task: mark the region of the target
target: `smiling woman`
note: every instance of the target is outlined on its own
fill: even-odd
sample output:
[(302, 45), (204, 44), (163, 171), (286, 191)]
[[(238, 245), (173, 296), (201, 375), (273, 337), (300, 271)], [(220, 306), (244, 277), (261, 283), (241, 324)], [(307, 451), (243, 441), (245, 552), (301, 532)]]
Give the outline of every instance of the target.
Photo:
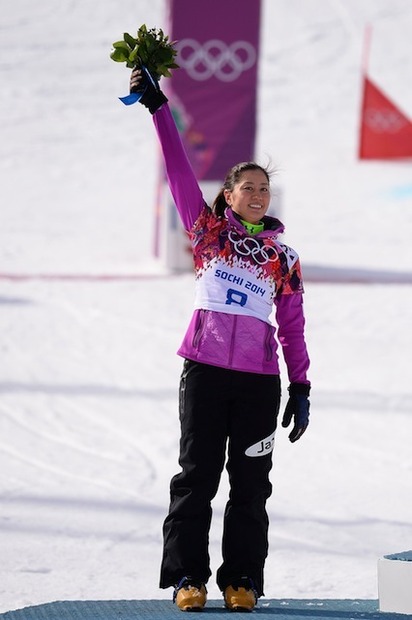
[(265, 216), (270, 204), (270, 180), (268, 171), (257, 164), (250, 162), (238, 164), (231, 169), (226, 178), (223, 187), (214, 202), (214, 211), (221, 215), (228, 206), (241, 217), (242, 222), (250, 232), (254, 233), (264, 231), (264, 225), (262, 222), (260, 230), (251, 229), (247, 224), (255, 225), (259, 223), (262, 217)]
[(294, 422), (288, 439), (293, 443), (302, 436), (308, 426), (310, 382), (307, 377), (309, 359), (305, 344), (302, 302), (303, 286), (298, 254), (277, 239), (284, 229), (280, 221), (266, 215), (270, 201), (270, 178), (267, 170), (254, 162), (242, 162), (231, 168), (211, 208), (206, 203), (185, 152), (165, 95), (147, 68), (132, 70), (130, 89), (138, 101), (151, 111), (163, 153), (169, 186), (182, 222), (191, 241), (196, 274), (196, 293), (194, 313), (178, 353), (185, 359), (181, 376), (179, 408), (181, 428), (180, 472), (172, 478), (170, 508), (163, 527), (164, 542), (160, 581), (161, 588), (174, 587), (174, 601), (181, 610), (202, 609), (207, 601), (206, 584), (211, 574), (208, 546), (212, 501), (217, 492), (228, 449), (227, 467), (230, 483), (230, 494), (225, 513), (222, 547), (223, 561), (217, 572), (217, 584), (229, 609), (252, 610), (263, 593), (264, 567), (268, 551), (268, 518), (265, 505), (272, 488), (269, 475), (280, 403), (280, 369), (272, 313), (275, 307), (278, 333), (288, 371), (290, 395), (282, 421), (284, 428)]

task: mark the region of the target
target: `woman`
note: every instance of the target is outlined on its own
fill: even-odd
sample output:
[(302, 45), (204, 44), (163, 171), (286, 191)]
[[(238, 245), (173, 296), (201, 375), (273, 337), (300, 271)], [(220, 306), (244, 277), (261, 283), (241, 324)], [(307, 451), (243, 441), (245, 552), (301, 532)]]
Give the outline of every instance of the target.
[(228, 608), (234, 610), (252, 610), (263, 593), (263, 572), (268, 550), (268, 518), (265, 506), (272, 489), (269, 477), (281, 393), (275, 329), (270, 319), (273, 308), (290, 381), (289, 396), (282, 423), (285, 428), (295, 421), (289, 439), (294, 443), (304, 433), (308, 424), (310, 383), (307, 377), (309, 361), (304, 338), (304, 317), (302, 307), (302, 281), (298, 254), (277, 239), (284, 227), (278, 220), (266, 215), (270, 201), (270, 180), (267, 170), (252, 162), (238, 164), (230, 171), (211, 209), (206, 204), (183, 147), (164, 94), (147, 70), (133, 69), (130, 90), (152, 114), (163, 153), (168, 181), (179, 215), (192, 243), (196, 277), (195, 311), (178, 353), (185, 359), (180, 384), (179, 410), (181, 431), (179, 464), (183, 470), (172, 478), (170, 510), (163, 527), (164, 541), (160, 588), (174, 587), (174, 601), (181, 610), (202, 609), (206, 602), (206, 584), (211, 574), (208, 541), (212, 513), (211, 502), (217, 492), (225, 461), (229, 477), (230, 493), (225, 512), (222, 545), (223, 562), (217, 572), (217, 582)]

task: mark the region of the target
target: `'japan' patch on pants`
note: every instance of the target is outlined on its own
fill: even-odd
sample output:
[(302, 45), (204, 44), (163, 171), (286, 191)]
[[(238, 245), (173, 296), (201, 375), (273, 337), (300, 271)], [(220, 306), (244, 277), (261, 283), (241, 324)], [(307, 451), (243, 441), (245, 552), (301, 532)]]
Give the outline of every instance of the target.
[(272, 434), (260, 441), (247, 448), (245, 452), (246, 456), (253, 457), (265, 456), (273, 451), (274, 445), (275, 433), (273, 432)]

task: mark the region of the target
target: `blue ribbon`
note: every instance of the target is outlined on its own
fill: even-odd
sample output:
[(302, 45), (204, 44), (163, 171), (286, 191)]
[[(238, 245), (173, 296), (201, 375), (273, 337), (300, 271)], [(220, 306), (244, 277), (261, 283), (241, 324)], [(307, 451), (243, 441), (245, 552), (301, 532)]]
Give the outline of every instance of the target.
[(131, 93), (128, 95), (123, 97), (119, 97), (120, 101), (125, 105), (131, 105), (139, 101), (142, 96), (143, 93)]

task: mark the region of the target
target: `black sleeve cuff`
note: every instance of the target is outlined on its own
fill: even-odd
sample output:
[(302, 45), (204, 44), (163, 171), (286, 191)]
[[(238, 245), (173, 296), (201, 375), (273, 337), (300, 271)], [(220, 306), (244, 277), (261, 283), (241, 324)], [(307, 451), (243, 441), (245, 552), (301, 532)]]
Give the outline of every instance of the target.
[(311, 385), (308, 383), (291, 383), (288, 389), (291, 396), (292, 395), (300, 395), (309, 396), (311, 388)]

